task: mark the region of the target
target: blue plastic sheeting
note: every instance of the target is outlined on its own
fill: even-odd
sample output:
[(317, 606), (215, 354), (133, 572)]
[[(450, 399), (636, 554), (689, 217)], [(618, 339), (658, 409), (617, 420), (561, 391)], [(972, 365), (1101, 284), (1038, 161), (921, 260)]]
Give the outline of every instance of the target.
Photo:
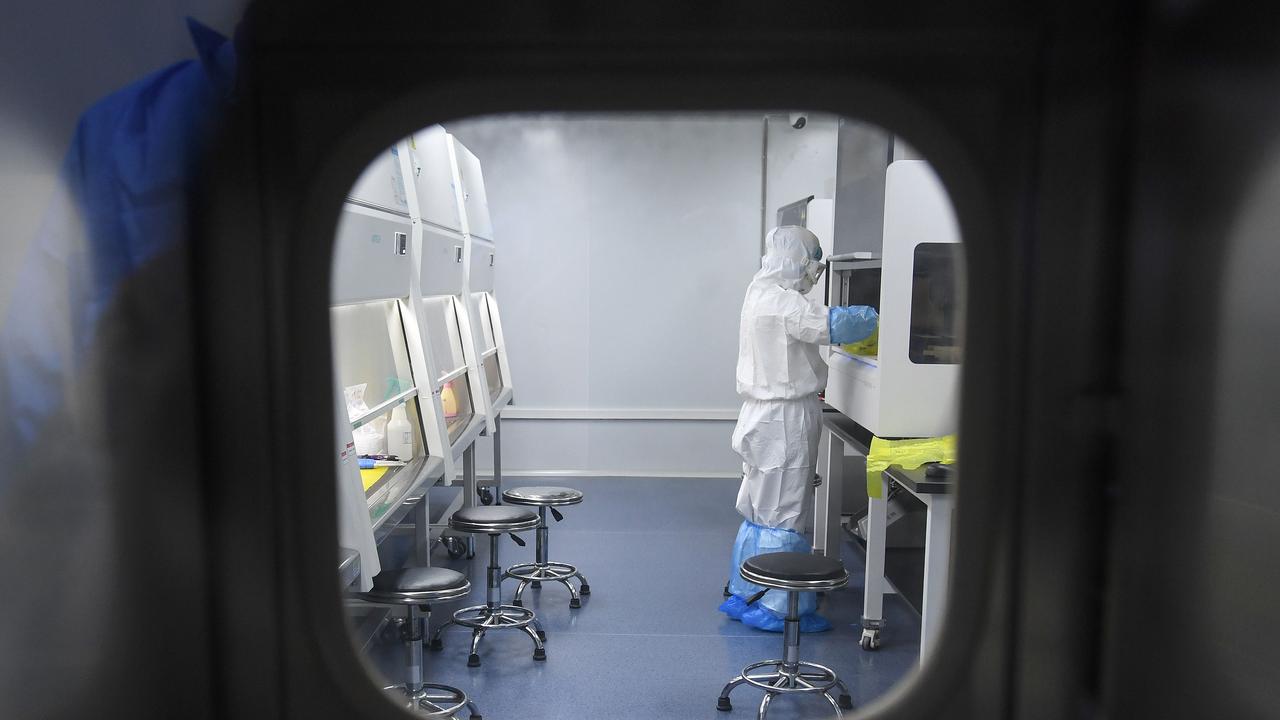
[[(732, 595), (721, 604), (720, 610), (749, 626), (768, 631), (781, 632), (787, 608), (787, 592), (771, 588), (755, 603), (748, 606), (745, 601), (765, 588), (742, 578), (739, 571), (744, 561), (757, 555), (778, 552), (811, 553), (811, 544), (796, 530), (766, 527), (744, 520), (739, 529), (734, 545), (730, 571), (729, 591)], [(820, 632), (830, 629), (830, 623), (816, 613), (817, 601), (815, 592), (800, 593), (799, 608), (802, 632)]]
[(869, 337), (876, 328), (878, 323), (878, 312), (870, 306), (836, 306), (830, 308), (828, 320), (830, 340), (831, 344), (836, 345), (848, 344), (858, 342)]

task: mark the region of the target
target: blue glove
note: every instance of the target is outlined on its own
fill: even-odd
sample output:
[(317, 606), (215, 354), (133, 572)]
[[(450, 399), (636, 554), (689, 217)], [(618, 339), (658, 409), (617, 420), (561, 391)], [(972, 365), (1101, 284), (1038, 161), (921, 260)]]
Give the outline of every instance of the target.
[(840, 345), (858, 342), (867, 338), (876, 330), (878, 322), (878, 312), (870, 306), (837, 306), (830, 308), (828, 321), (829, 327), (830, 343), (834, 345)]

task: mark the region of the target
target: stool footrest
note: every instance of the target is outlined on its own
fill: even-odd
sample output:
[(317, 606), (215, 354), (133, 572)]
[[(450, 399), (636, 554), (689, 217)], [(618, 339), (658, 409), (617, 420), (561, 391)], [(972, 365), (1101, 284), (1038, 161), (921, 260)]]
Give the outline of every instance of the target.
[(474, 707), (463, 690), (451, 686), (427, 683), (422, 685), (420, 689), (411, 692), (405, 684), (392, 685), (382, 688), (386, 691), (399, 694), (402, 706), (414, 712), (417, 717), (426, 718), (451, 718), (465, 707), (471, 706), (474, 715)]
[[(796, 665), (794, 671), (788, 670), (783, 660), (770, 660), (750, 664), (742, 670), (741, 676), (746, 683), (771, 693), (824, 693), (836, 685), (839, 679), (832, 669), (814, 663), (799, 661)], [(767, 672), (757, 672), (763, 669)]]
[(474, 629), (492, 629), (501, 627), (514, 628), (522, 628), (529, 625), (535, 621), (536, 617), (535, 613), (531, 610), (511, 605), (500, 605), (496, 607), (481, 605), (461, 609), (453, 613), (453, 624)]
[(577, 568), (570, 564), (558, 562), (548, 562), (546, 563), (525, 563), (511, 566), (505, 573), (506, 577), (519, 580), (538, 581), (554, 581), (567, 580), (577, 575)]

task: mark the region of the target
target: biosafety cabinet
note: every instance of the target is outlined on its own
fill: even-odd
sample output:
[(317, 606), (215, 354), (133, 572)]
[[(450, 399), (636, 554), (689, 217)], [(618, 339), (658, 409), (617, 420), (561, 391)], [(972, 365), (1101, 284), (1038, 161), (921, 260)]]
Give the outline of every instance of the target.
[(953, 209), (941, 181), (926, 161), (901, 159), (887, 166), (882, 254), (858, 253), (831, 257), (827, 282), (828, 305), (872, 305), (879, 311), (878, 341), (873, 349), (868, 345), (831, 348), (826, 401), (874, 434), (885, 438), (942, 436), (956, 431), (959, 373), (962, 351), (959, 283), (963, 277), (963, 247)]
[(480, 161), (461, 142), (450, 136), (457, 183), (456, 199), (467, 240), (469, 315), (480, 365), (486, 416), (491, 434), (495, 432), (502, 408), (510, 403), (513, 393), (494, 282), (497, 262), (497, 253)]
[[(362, 588), (379, 569), (374, 533), (401, 503), (410, 490), (441, 470), (440, 459), (431, 457), (431, 448), (423, 434), (421, 418), (426, 407), (411, 361), (407, 339), (416, 333), (416, 323), (409, 300), (412, 264), (411, 241), (412, 229), (396, 155), (388, 150), (364, 173), (344, 204), (337, 227), (331, 283), (332, 354), (335, 370), (335, 458), (339, 485), (340, 543), (360, 554)], [(394, 451), (401, 463), (361, 471), (358, 454), (386, 455)]]
[(433, 412), (425, 418), (426, 433), (448, 452), (442, 452), (447, 482), (456, 478), (465, 454), (485, 427), (484, 404), (475, 399), (484, 397), (478, 357), (472, 349), (474, 345), (465, 297), (467, 245), (456, 197), (454, 172), (448, 134), (438, 125), (414, 134), (403, 143), (402, 171), (408, 179), (408, 202), (413, 225), (414, 266), (410, 283), (419, 330), (417, 338), (410, 338), (409, 349), (416, 366), (422, 367), (433, 398)]

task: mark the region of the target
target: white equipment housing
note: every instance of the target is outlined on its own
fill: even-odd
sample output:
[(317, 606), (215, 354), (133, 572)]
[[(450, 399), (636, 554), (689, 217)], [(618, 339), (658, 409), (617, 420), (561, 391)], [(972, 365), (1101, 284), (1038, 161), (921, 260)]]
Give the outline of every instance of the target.
[(473, 350), (481, 369), (478, 375), (480, 389), (476, 396), (484, 399), (482, 406), (488, 431), (492, 435), (496, 429), (495, 420), (513, 397), (512, 384), (498, 305), (494, 290), (494, 277), (497, 255), (480, 161), (457, 139), (449, 136), (455, 175), (460, 184), (456, 189), (456, 201), (466, 240), (467, 313), (471, 324), (470, 333), (474, 343)]
[(880, 320), (877, 357), (854, 356), (835, 346), (828, 355), (830, 370), (825, 401), (877, 436), (890, 438), (942, 436), (956, 431), (960, 350), (957, 288), (962, 269), (960, 234), (953, 209), (940, 179), (925, 160), (899, 160), (887, 168), (882, 258), (868, 252), (833, 257), (829, 269), (828, 304), (876, 304)]
[[(331, 323), (335, 372), (335, 458), (338, 482), (340, 544), (359, 553), (361, 571), (360, 588), (367, 588), (380, 567), (372, 530), (387, 516), (404, 491), (429, 466), (423, 435), (417, 422), (423, 408), (406, 346), (408, 315), (412, 268), (411, 225), (396, 150), (382, 152), (356, 183), (342, 209), (336, 233), (331, 291)], [(413, 428), (413, 462), (395, 472), (387, 472), (375, 485), (364, 489), (357, 462), (356, 435), (367, 425), (386, 420), (397, 407), (404, 407)], [(342, 388), (364, 384), (367, 411), (350, 417)]]
[(418, 330), (409, 340), (410, 355), (430, 389), (431, 407), (424, 417), (424, 427), (433, 447), (444, 462), (444, 482), (449, 485), (457, 479), (462, 455), (484, 428), (483, 406), (474, 400), (483, 393), (465, 297), (467, 240), (456, 197), (458, 182), (452, 162), (451, 138), (441, 126), (431, 126), (406, 139), (401, 157), (402, 173), (407, 178), (409, 213), (413, 220), (415, 265), (411, 274), (411, 297)]

